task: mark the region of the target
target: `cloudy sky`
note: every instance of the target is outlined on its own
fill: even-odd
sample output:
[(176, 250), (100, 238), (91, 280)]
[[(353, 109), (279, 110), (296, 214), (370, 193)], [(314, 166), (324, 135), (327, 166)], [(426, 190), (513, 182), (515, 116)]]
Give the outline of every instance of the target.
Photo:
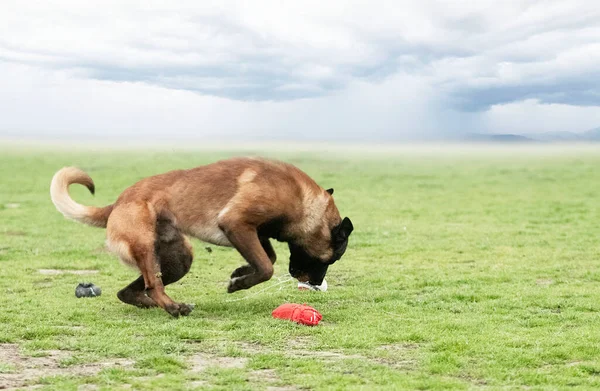
[(0, 1), (0, 135), (39, 137), (83, 138), (91, 135), (153, 138), (210, 139), (395, 140), (451, 138), (467, 132), (531, 133), (550, 131), (581, 131), (600, 126), (600, 7), (595, 0), (569, 0), (387, 1), (164, 1), (48, 1), (32, 3), (18, 0)]

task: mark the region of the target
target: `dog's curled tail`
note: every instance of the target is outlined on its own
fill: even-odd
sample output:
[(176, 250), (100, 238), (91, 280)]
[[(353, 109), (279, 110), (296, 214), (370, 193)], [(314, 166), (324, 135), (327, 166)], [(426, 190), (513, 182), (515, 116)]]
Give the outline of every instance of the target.
[(93, 181), (89, 175), (80, 169), (73, 167), (65, 167), (58, 171), (53, 177), (50, 188), (51, 199), (55, 206), (65, 217), (88, 225), (106, 228), (108, 218), (113, 208), (113, 204), (105, 207), (84, 206), (74, 201), (70, 196), (68, 190), (69, 185), (76, 183), (86, 186), (93, 195), (95, 191), (95, 186)]

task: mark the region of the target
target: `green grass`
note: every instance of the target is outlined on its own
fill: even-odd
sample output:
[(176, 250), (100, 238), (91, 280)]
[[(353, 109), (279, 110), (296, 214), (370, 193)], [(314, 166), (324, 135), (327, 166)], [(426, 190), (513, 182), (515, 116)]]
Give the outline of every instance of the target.
[[(72, 196), (84, 204), (104, 205), (113, 202), (120, 192), (140, 178), (172, 169), (190, 167), (249, 151), (67, 151), (39, 148), (0, 150), (0, 344), (19, 344), (23, 360), (60, 349), (66, 352), (51, 375), (28, 381), (48, 389), (75, 390), (85, 383), (103, 389), (197, 389), (248, 390), (275, 387), (282, 389), (564, 389), (568, 388), (597, 389), (600, 385), (600, 152), (597, 148), (512, 152), (508, 149), (431, 151), (404, 149), (379, 153), (273, 152), (264, 153), (296, 164), (325, 187), (333, 187), (339, 209), (353, 221), (355, 227), (346, 256), (329, 270), (329, 292), (299, 292), (292, 281), (285, 282), (288, 252), (283, 245), (275, 246), (279, 256), (274, 279), (250, 290), (229, 295), (225, 292), (228, 276), (242, 261), (234, 250), (212, 246), (209, 254), (204, 243), (194, 241), (196, 257), (190, 274), (166, 290), (174, 299), (197, 304), (188, 318), (172, 319), (162, 310), (142, 310), (119, 303), (115, 293), (137, 275), (103, 250), (104, 231), (64, 220), (49, 200), (49, 181), (56, 170), (65, 165), (76, 165), (86, 170), (96, 181), (97, 195), (93, 197), (80, 187), (72, 186)], [(325, 316), (320, 326), (310, 328), (270, 318), (271, 310), (285, 302), (309, 303)], [(73, 293), (78, 282), (90, 280), (103, 288), (102, 297), (78, 300)], [(95, 269), (97, 275), (41, 275), (38, 269)], [(18, 365), (0, 355), (0, 375), (19, 373)], [(79, 368), (95, 362), (106, 366), (86, 374)], [(129, 360), (132, 365), (115, 365), (120, 360)]]

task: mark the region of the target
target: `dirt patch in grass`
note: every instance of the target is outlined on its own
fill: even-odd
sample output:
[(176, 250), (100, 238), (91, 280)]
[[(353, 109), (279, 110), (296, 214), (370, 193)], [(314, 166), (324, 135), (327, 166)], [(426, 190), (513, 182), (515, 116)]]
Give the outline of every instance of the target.
[(201, 387), (205, 387), (209, 385), (210, 384), (206, 381), (202, 380), (196, 380), (188, 383), (189, 388), (192, 389), (198, 388)]
[[(244, 369), (249, 361), (248, 358), (242, 357), (219, 356), (214, 354), (206, 353), (197, 353), (190, 357), (188, 361), (191, 367), (191, 371), (197, 373), (213, 367), (224, 369)], [(266, 389), (273, 391), (298, 391), (299, 388), (287, 385), (281, 385), (282, 380), (273, 369), (259, 369), (248, 372), (248, 380), (252, 383), (266, 383)], [(191, 388), (205, 386), (209, 384), (206, 380), (196, 380), (187, 384)]]
[(552, 284), (553, 282), (553, 280), (551, 279), (537, 279), (536, 282), (537, 285), (544, 286), (546, 287)]
[(267, 385), (265, 389), (271, 391), (299, 391), (300, 388), (290, 385), (282, 384), (282, 380), (278, 375), (274, 369), (257, 369), (249, 372), (248, 379), (251, 383), (262, 383)]
[(379, 347), (378, 348), (378, 349), (388, 351), (397, 351), (395, 352), (409, 351), (414, 350), (418, 348), (418, 344), (391, 344), (387, 345), (383, 345)]
[(38, 272), (43, 275), (56, 275), (67, 274), (84, 275), (97, 274), (100, 272), (97, 270), (75, 270), (55, 269), (39, 269)]
[(0, 389), (9, 389), (27, 387), (31, 388), (33, 384), (42, 377), (65, 376), (89, 376), (94, 375), (103, 369), (113, 367), (131, 367), (134, 363), (132, 360), (120, 359), (90, 363), (79, 365), (65, 366), (61, 365), (61, 361), (69, 359), (73, 356), (73, 352), (61, 350), (52, 350), (41, 352), (44, 354), (36, 357), (23, 356), (20, 351), (18, 345), (14, 344), (0, 344), (0, 362), (4, 364), (5, 368), (0, 374)]
[(323, 359), (335, 360), (352, 359), (365, 359), (366, 357), (361, 355), (355, 354), (346, 354), (342, 352), (336, 351), (310, 350), (297, 349), (293, 351), (286, 352), (286, 354), (292, 357), (298, 358), (311, 357)]
[(267, 382), (271, 383), (279, 381), (280, 379), (275, 370), (271, 369), (261, 369), (257, 370), (250, 371), (249, 378), (250, 380), (256, 382)]
[(294, 358), (305, 358), (310, 357), (320, 359), (326, 361), (331, 361), (351, 359), (358, 359), (380, 365), (384, 365), (396, 369), (413, 369), (417, 362), (405, 352), (417, 349), (417, 344), (401, 344), (385, 345), (378, 348), (384, 355), (380, 357), (370, 357), (358, 354), (348, 354), (341, 351), (319, 350), (313, 350), (306, 348), (310, 346), (310, 338), (297, 338), (289, 340), (285, 349), (281, 351), (267, 348), (259, 344), (253, 343), (241, 343), (238, 345), (242, 351), (250, 354), (271, 353), (279, 353)]
[(311, 337), (307, 336), (296, 336), (298, 337), (288, 339), (286, 343), (286, 348), (289, 349), (307, 349), (307, 347), (309, 347), (313, 344), (313, 340)]
[(27, 236), (27, 233), (24, 231), (20, 231), (14, 230), (12, 231), (6, 231), (2, 233), (3, 235), (8, 236)]
[(373, 358), (369, 358), (369, 361), (382, 365), (392, 368), (400, 370), (411, 370), (415, 369), (416, 363), (414, 359), (407, 358), (405, 359), (394, 357), (375, 357)]
[(266, 383), (269, 385), (264, 389), (271, 391), (297, 391), (301, 389), (295, 386), (287, 385), (281, 385), (282, 380), (277, 374), (275, 370), (271, 369), (260, 369), (251, 371), (248, 378), (251, 382), (258, 383)]
[(217, 356), (205, 353), (199, 353), (190, 357), (189, 361), (191, 365), (191, 370), (194, 372), (200, 372), (210, 367), (216, 367), (228, 369), (237, 368), (244, 368), (249, 360), (244, 357), (237, 357)]
[[(238, 357), (220, 356), (208, 353), (196, 353), (188, 358), (188, 362), (190, 365), (191, 372), (196, 373), (202, 372), (212, 367), (215, 367), (223, 369), (242, 369), (246, 367), (248, 359), (244, 357)], [(188, 383), (188, 388), (197, 388), (209, 385), (208, 381), (202, 380), (195, 380)]]
[(404, 344), (401, 343), (397, 344), (381, 345), (376, 349), (384, 354), (381, 356), (369, 358), (371, 361), (397, 369), (406, 370), (411, 370), (415, 368), (416, 360), (409, 355), (408, 352), (416, 350), (419, 346), (416, 344)]

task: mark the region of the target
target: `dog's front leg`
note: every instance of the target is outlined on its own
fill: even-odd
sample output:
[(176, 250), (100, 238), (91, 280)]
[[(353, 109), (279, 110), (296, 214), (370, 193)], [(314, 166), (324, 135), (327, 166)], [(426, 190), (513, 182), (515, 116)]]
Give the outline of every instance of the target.
[(231, 243), (251, 266), (254, 272), (231, 279), (228, 288), (229, 293), (248, 288), (268, 280), (272, 277), (274, 269), (270, 258), (265, 251), (259, 239), (255, 228), (244, 224), (237, 224), (228, 226), (224, 225), (222, 228)]
[[(263, 237), (259, 239), (262, 246), (270, 260), (273, 265), (276, 261), (276, 254), (268, 238)], [(231, 278), (240, 277), (249, 274), (254, 273), (255, 270), (253, 266), (249, 264), (246, 264), (239, 267), (231, 274)]]

